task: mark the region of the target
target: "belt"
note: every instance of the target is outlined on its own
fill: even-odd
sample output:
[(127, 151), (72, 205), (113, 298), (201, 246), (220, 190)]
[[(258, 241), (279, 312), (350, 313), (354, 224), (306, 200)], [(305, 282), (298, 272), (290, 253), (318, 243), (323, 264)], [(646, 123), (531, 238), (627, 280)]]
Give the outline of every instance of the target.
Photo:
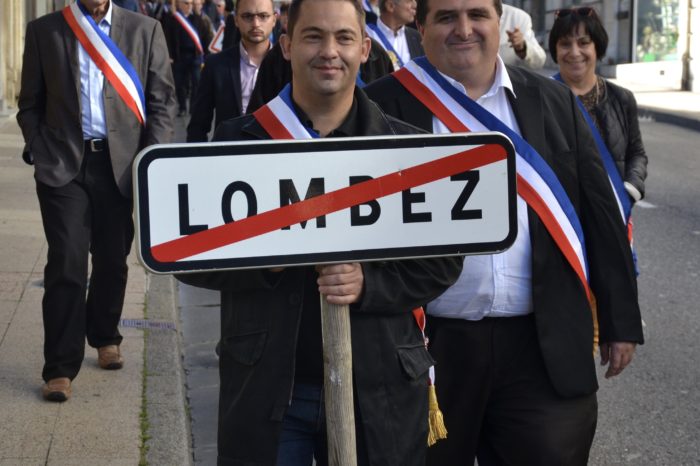
[(97, 153), (105, 151), (108, 149), (108, 143), (107, 139), (89, 139), (84, 141), (85, 152), (90, 153)]

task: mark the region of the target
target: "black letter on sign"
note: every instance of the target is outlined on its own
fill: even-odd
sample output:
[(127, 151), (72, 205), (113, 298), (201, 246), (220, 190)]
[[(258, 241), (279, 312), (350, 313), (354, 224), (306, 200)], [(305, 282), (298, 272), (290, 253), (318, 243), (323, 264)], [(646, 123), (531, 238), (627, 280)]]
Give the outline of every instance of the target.
[[(375, 200), (368, 201), (369, 202), (352, 206), (350, 210), (351, 226), (357, 226), (372, 225), (379, 219), (381, 211), (379, 203)], [(373, 179), (369, 176), (351, 176), (349, 179), (349, 184), (353, 185)], [(364, 205), (369, 206), (371, 210), (369, 214), (365, 216), (360, 215), (360, 206)]]
[(402, 191), (403, 223), (430, 222), (432, 218), (431, 212), (417, 213), (412, 212), (411, 204), (425, 202), (425, 192), (414, 193), (409, 189)]
[(240, 190), (246, 197), (248, 207), (247, 218), (257, 214), (257, 201), (255, 193), (252, 187), (248, 184), (242, 181), (235, 181), (228, 185), (224, 191), (222, 198), (222, 202), (221, 206), (222, 210), (222, 215), (225, 223), (230, 223), (234, 221), (231, 211), (231, 204), (233, 195)]
[(466, 171), (450, 177), (451, 181), (468, 181), (456, 202), (451, 211), (451, 220), (463, 220), (482, 219), (482, 209), (476, 209), (464, 210), (464, 208), (479, 181), (480, 177), (479, 170), (474, 171)]
[[(300, 200), (298, 193), (291, 179), (284, 179), (279, 181), (280, 193), (280, 207), (293, 203), (299, 202)], [(325, 193), (325, 186), (323, 178), (311, 178), (304, 200), (309, 199)], [(316, 224), (317, 228), (326, 228), (326, 217), (324, 215), (316, 218)], [(305, 228), (307, 221), (300, 221), (301, 228)], [(281, 228), (284, 230), (290, 229), (290, 226)]]
[(178, 195), (179, 213), (180, 235), (184, 236), (203, 231), (208, 229), (208, 225), (189, 225), (189, 209), (188, 188), (188, 184), (178, 184)]

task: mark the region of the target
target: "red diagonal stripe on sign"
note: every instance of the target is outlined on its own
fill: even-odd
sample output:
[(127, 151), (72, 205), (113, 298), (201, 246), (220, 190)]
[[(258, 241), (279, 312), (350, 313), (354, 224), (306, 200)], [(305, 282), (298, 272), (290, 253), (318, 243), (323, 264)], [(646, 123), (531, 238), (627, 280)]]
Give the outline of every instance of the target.
[(153, 246), (150, 251), (154, 259), (160, 262), (173, 262), (241, 241), (324, 215), (374, 200), (466, 171), (504, 160), (508, 154), (502, 146), (495, 144), (488, 144), (395, 172), (302, 201), (173, 240)]

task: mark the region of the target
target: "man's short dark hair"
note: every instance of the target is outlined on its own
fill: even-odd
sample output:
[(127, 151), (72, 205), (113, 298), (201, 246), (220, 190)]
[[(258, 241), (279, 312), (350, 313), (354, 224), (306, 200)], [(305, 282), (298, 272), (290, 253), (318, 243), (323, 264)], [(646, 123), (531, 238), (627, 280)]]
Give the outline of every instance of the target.
[[(419, 24), (424, 25), (429, 11), (429, 0), (417, 0), (416, 15), (416, 22)], [(493, 4), (499, 18), (501, 17), (503, 8), (502, 7), (502, 0), (493, 0)]]
[(556, 48), (558, 41), (564, 37), (574, 35), (580, 23), (584, 25), (584, 29), (594, 43), (598, 60), (605, 56), (608, 44), (608, 35), (596, 11), (591, 8), (587, 14), (578, 13), (576, 9), (572, 8), (558, 11), (571, 11), (571, 13), (566, 15), (558, 15), (553, 24), (549, 37), (549, 52), (554, 62), (557, 63), (557, 52)]
[[(301, 6), (305, 0), (292, 0), (289, 8), (289, 12), (287, 30), (287, 34), (291, 37), (296, 23), (299, 17)], [(365, 24), (365, 12), (359, 0), (333, 0), (336, 1), (344, 1), (352, 4), (356, 11), (362, 33), (364, 34)]]

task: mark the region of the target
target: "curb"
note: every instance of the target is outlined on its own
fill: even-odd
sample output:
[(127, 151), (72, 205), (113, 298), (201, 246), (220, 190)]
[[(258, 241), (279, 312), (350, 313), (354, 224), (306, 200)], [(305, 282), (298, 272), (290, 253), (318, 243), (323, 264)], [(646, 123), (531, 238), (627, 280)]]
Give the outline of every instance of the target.
[(146, 451), (142, 458), (150, 465), (178, 465), (189, 466), (193, 464), (193, 457), (191, 446), (190, 420), (185, 388), (186, 383), (182, 362), (181, 337), (179, 320), (177, 315), (176, 290), (174, 277), (148, 274), (147, 278), (149, 282), (146, 303), (147, 321), (154, 324), (145, 329), (144, 342), (144, 389), (142, 427)]
[(700, 121), (696, 118), (651, 107), (639, 106), (638, 109), (638, 114), (639, 118), (650, 118), (655, 121), (658, 122), (670, 124), (691, 130), (700, 131)]

